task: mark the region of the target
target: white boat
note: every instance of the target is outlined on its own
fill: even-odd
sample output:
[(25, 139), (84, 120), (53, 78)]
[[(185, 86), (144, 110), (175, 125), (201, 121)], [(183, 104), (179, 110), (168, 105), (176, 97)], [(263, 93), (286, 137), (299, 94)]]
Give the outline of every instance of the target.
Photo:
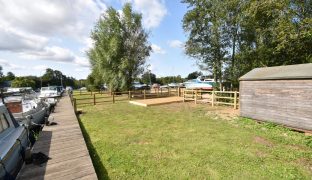
[(200, 76), (196, 79), (194, 79), (184, 82), (184, 84), (187, 90), (188, 89), (196, 89), (209, 90), (213, 90), (213, 85), (214, 87), (215, 81), (212, 79), (205, 79), (201, 76)]
[(4, 101), (7, 107), (10, 111), (16, 120), (21, 124), (25, 124), (29, 121), (27, 121), (27, 117), (30, 116), (31, 118), (31, 125), (42, 124), (44, 123), (45, 117), (49, 115), (49, 106), (41, 100), (40, 99), (24, 96), (11, 96), (5, 98)]
[(50, 106), (50, 110), (53, 111), (53, 110), (56, 105), (58, 101), (57, 98), (59, 98), (61, 96), (61, 92), (59, 92), (59, 88), (58, 90), (57, 86), (50, 86), (48, 87), (42, 87), (39, 95), (39, 98), (45, 101), (45, 103), (49, 104)]
[(61, 92), (58, 92), (58, 90), (57, 86), (51, 86), (47, 87), (42, 87), (40, 93), (39, 98), (56, 98), (61, 96)]

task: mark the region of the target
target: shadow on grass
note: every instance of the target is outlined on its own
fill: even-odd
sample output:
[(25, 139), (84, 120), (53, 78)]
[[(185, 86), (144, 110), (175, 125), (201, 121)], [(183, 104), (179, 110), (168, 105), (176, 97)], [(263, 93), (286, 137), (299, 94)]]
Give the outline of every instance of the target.
[(89, 153), (91, 157), (98, 179), (105, 180), (110, 180), (108, 173), (106, 169), (103, 165), (100, 159), (100, 157), (95, 148), (91, 142), (89, 135), (86, 130), (78, 114), (77, 117), (81, 129), (83, 134), (83, 136), (87, 145)]

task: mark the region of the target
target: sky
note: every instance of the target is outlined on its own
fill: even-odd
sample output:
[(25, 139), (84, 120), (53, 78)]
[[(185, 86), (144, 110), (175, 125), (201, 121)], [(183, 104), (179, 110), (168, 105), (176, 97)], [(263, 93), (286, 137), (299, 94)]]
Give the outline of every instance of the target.
[(185, 55), (183, 45), (187, 38), (182, 27), (182, 19), (187, 10), (187, 5), (180, 2), (180, 0), (52, 0), (0, 0), (0, 8), (2, 12), (0, 14), (0, 65), (2, 66), (4, 74), (10, 71), (19, 76), (33, 75), (40, 76), (44, 74), (46, 68), (50, 68), (61, 71), (67, 76), (71, 76), (78, 79), (84, 79), (91, 73), (89, 61), (86, 55), (86, 50), (92, 47), (92, 41), (89, 37), (91, 31), (101, 14), (110, 6), (120, 11), (125, 2), (130, 2), (136, 12), (142, 13), (144, 27), (149, 33), (149, 41), (153, 50), (150, 57), (147, 58), (146, 65), (157, 77), (182, 75), (180, 76), (185, 77), (192, 72), (198, 70), (195, 60)]

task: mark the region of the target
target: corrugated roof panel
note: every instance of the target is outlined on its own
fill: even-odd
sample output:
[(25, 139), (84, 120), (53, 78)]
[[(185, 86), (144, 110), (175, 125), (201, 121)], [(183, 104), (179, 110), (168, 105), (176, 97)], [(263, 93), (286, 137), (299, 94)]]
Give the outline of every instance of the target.
[(261, 68), (256, 68), (252, 70), (246, 74), (242, 76), (239, 80), (272, 80), (277, 79), (275, 80), (282, 79), (312, 79), (312, 62), (307, 64), (290, 65), (284, 66), (267, 67)]

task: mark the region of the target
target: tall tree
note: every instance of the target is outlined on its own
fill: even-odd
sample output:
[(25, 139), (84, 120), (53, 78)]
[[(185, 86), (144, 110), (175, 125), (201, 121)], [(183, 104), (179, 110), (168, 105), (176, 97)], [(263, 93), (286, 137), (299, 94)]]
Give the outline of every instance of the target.
[(142, 82), (146, 84), (152, 84), (156, 82), (156, 75), (152, 73), (149, 71), (144, 73), (143, 74), (141, 78)]
[(202, 70), (208, 70), (213, 71), (214, 79), (221, 84), (223, 75), (222, 70), (226, 56), (227, 51), (226, 49), (227, 45), (225, 33), (226, 32), (225, 25), (225, 20), (224, 1), (220, 0), (185, 0), (181, 1), (188, 4), (189, 10), (184, 16), (183, 21), (183, 26), (184, 30), (188, 33), (188, 39), (186, 43), (186, 54), (197, 59), (199, 66)]
[(6, 80), (11, 81), (15, 79), (15, 76), (12, 72), (8, 72), (5, 78)]
[(312, 0), (306, 0), (302, 1), (296, 0), (229, 0), (225, 1), (219, 0), (183, 0), (182, 2), (187, 3), (189, 8), (183, 19), (183, 28), (188, 34), (188, 40), (186, 44), (186, 54), (197, 59), (201, 68), (211, 71), (218, 80), (224, 79), (231, 82), (234, 86), (238, 86), (238, 78), (252, 69), (258, 67), (285, 65), (307, 63), (312, 62), (312, 53), (311, 49), (312, 43)]
[(92, 72), (94, 78), (104, 82), (113, 90), (126, 90), (131, 88), (133, 79), (143, 72), (143, 67), (145, 60), (149, 55), (151, 50), (151, 47), (148, 41), (148, 35), (142, 25), (142, 15), (132, 11), (131, 5), (128, 3), (124, 6), (121, 14), (111, 7), (103, 14), (92, 31), (91, 36), (94, 42), (94, 47), (87, 52), (91, 64)]

